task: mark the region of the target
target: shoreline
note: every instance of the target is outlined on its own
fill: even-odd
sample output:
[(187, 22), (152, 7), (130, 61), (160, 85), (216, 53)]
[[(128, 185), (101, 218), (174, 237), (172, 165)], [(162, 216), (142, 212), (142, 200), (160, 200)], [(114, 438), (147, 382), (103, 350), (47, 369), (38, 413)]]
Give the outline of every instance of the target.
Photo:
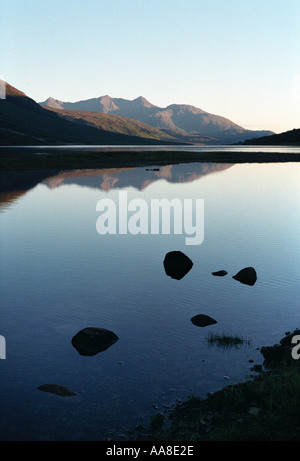
[(208, 152), (172, 151), (151, 151), (137, 152), (129, 151), (87, 152), (70, 152), (66, 151), (58, 152), (57, 151), (41, 153), (24, 152), (24, 148), (13, 152), (8, 150), (4, 151), (0, 150), (0, 171), (50, 170), (64, 169), (62, 170), (102, 168), (144, 167), (156, 165), (160, 166), (172, 164), (187, 163), (267, 163), (300, 162), (300, 153), (270, 152), (240, 152), (230, 151), (226, 152), (222, 151)]
[(213, 393), (208, 393), (204, 399), (194, 395), (183, 402), (175, 404), (169, 411), (168, 417), (159, 412), (151, 420), (148, 428), (139, 427), (130, 433), (130, 440), (171, 441), (294, 441), (300, 441), (299, 415), (300, 409), (300, 343), (293, 340), (295, 336), (299, 342), (300, 336), (300, 329), (296, 328), (293, 332), (286, 332), (279, 342), (271, 346), (263, 346), (259, 349), (264, 359), (263, 365), (255, 365), (250, 368), (251, 374), (242, 381), (225, 387)]

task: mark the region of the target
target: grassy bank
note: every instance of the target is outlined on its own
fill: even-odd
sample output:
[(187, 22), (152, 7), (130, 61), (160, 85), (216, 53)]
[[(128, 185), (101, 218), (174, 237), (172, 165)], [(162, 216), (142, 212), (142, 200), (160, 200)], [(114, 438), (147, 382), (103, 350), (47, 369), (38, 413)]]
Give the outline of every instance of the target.
[[(65, 170), (76, 169), (120, 167), (133, 167), (157, 165), (165, 165), (179, 163), (202, 162), (231, 163), (257, 163), (280, 162), (300, 162), (300, 154), (249, 152), (206, 152), (160, 151), (134, 152), (130, 151), (124, 152), (119, 151), (109, 152), (98, 152), (93, 150), (88, 152), (77, 150), (45, 151), (41, 149), (35, 152), (28, 150), (20, 149), (6, 149), (2, 148), (0, 151), (0, 170), (5, 171), (46, 170)], [(37, 152), (44, 152), (38, 155)]]
[(291, 338), (300, 331), (295, 329), (295, 333), (284, 336), (278, 345), (260, 349), (265, 358), (264, 367), (259, 374), (252, 375), (245, 381), (235, 385), (231, 385), (210, 395), (204, 399), (193, 396), (183, 403), (177, 404), (170, 410), (168, 418), (161, 413), (152, 418), (148, 430), (136, 432), (135, 439), (141, 440), (168, 441), (300, 441), (299, 417), (300, 411), (300, 360), (293, 359), (291, 355)]

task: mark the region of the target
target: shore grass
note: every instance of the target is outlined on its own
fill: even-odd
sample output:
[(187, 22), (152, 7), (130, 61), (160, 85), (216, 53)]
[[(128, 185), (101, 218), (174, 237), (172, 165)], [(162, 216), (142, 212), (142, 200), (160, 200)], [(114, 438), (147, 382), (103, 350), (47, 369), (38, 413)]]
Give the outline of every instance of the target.
[(258, 163), (281, 162), (300, 162), (300, 154), (254, 152), (202, 152), (180, 151), (118, 151), (114, 151), (100, 152), (96, 150), (85, 151), (78, 149), (45, 150), (42, 148), (33, 150), (29, 149), (6, 148), (2, 147), (0, 150), (0, 170), (5, 171), (48, 170), (52, 170), (90, 169), (90, 168), (99, 169), (113, 167), (133, 167), (157, 165), (160, 166), (169, 164), (199, 162), (211, 163)]
[(211, 346), (215, 344), (220, 347), (227, 348), (233, 347), (237, 347), (244, 344), (246, 345), (250, 345), (251, 341), (250, 339), (242, 338), (237, 335), (229, 335), (224, 333), (220, 334), (209, 332), (207, 336), (207, 341), (209, 346), (210, 345)]
[(148, 431), (135, 436), (134, 440), (172, 441), (300, 441), (299, 415), (300, 411), (300, 370), (293, 367), (287, 367), (271, 372), (263, 372), (257, 376), (250, 378), (245, 382), (229, 386), (203, 399), (192, 395), (188, 400), (173, 407), (168, 418), (161, 414), (156, 415), (152, 418)]
[[(243, 440), (300, 441), (299, 415), (300, 409), (300, 372), (294, 368), (286, 368), (272, 373), (264, 372), (257, 377), (236, 385), (230, 386), (210, 396), (204, 401), (196, 397), (192, 397), (180, 407), (174, 409), (171, 416), (172, 424), (164, 429), (160, 428), (159, 438), (166, 440), (239, 441)], [(152, 435), (155, 440), (156, 434), (153, 430)]]
[(228, 386), (203, 398), (192, 396), (185, 401), (174, 405), (169, 411), (168, 417), (160, 413), (153, 417), (147, 430), (136, 432), (132, 440), (174, 441), (300, 441), (299, 415), (300, 411), (300, 360), (292, 360), (290, 340), (295, 333), (299, 334), (299, 330), (295, 330), (294, 334), (289, 334), (274, 346), (260, 349), (265, 359), (264, 366), (259, 373), (250, 375), (242, 382)]

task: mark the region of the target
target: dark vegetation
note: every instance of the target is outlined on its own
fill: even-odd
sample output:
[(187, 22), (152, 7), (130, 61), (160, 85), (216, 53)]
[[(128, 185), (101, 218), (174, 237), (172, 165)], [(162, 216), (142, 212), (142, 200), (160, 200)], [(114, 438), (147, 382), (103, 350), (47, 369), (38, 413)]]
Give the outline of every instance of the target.
[(63, 170), (97, 168), (108, 168), (137, 167), (157, 165), (165, 165), (195, 162), (235, 163), (300, 162), (300, 154), (272, 153), (262, 153), (218, 152), (206, 153), (154, 151), (148, 152), (116, 151), (110, 152), (88, 151), (77, 149), (67, 149), (55, 150), (39, 148), (34, 149), (30, 148), (26, 150), (12, 148), (0, 149), (0, 171), (49, 170)]
[[(300, 335), (300, 330), (296, 330), (292, 333), (287, 332), (277, 345), (260, 348), (264, 359), (263, 365), (254, 365), (250, 370), (255, 373), (251, 375), (243, 382), (228, 386), (202, 399), (196, 396), (192, 396), (184, 402), (175, 404), (169, 411), (168, 415), (159, 413), (152, 418), (147, 429), (139, 426), (136, 431), (129, 436), (136, 440), (173, 441), (300, 441), (299, 417), (300, 411), (300, 359), (294, 359), (291, 354), (291, 339), (296, 335)], [(233, 338), (235, 342), (239, 343), (238, 338)]]

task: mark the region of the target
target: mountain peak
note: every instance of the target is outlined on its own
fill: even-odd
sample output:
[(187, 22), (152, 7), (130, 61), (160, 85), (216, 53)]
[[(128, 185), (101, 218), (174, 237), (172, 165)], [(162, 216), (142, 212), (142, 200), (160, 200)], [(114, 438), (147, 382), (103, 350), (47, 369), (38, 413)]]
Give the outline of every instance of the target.
[(109, 95), (105, 95), (99, 98), (100, 105), (101, 104), (103, 107), (103, 112), (107, 113), (118, 109), (118, 107), (115, 103), (113, 97), (112, 99)]
[(102, 101), (110, 101), (114, 98), (112, 98), (108, 95), (104, 95), (100, 97), (99, 100)]
[(132, 103), (142, 105), (144, 107), (156, 107), (145, 98), (142, 96), (140, 96), (135, 99), (131, 101)]
[(48, 107), (56, 109), (62, 109), (64, 104), (63, 102), (56, 99), (52, 97), (47, 98), (44, 102), (40, 103), (41, 106)]

